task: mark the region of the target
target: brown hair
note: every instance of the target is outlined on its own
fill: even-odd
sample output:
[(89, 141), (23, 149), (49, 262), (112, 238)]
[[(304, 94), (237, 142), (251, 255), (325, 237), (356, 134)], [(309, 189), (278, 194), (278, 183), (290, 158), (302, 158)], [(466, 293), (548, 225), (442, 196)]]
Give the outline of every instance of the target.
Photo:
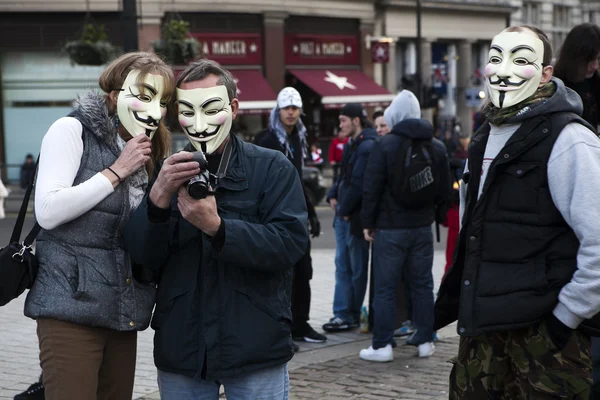
[(595, 60), (600, 53), (600, 27), (591, 23), (584, 23), (574, 27), (567, 35), (562, 45), (556, 62), (554, 75), (566, 82), (571, 83), (577, 83), (585, 80), (585, 77), (588, 63)]
[(504, 30), (504, 32), (522, 32), (526, 29), (531, 31), (535, 33), (540, 40), (542, 41), (544, 50), (543, 61), (542, 66), (548, 66), (552, 64), (553, 51), (552, 46), (548, 37), (545, 32), (538, 28), (534, 26), (528, 25), (521, 25), (519, 26), (512, 26)]
[(199, 81), (210, 75), (215, 75), (219, 78), (217, 82), (220, 85), (225, 85), (230, 101), (237, 97), (237, 85), (235, 79), (232, 74), (218, 63), (212, 60), (206, 59), (201, 59), (189, 64), (187, 68), (183, 71), (177, 80), (176, 87), (180, 88), (181, 84), (187, 82)]
[[(139, 70), (140, 72), (137, 78), (138, 83), (142, 83), (148, 74), (154, 74), (162, 76), (165, 81), (165, 90), (162, 100), (167, 103), (168, 107), (172, 107), (171, 99), (174, 95), (175, 87), (175, 81), (172, 69), (163, 60), (153, 53), (143, 52), (131, 52), (122, 55), (108, 65), (100, 76), (98, 82), (100, 87), (106, 94), (106, 101), (109, 114), (113, 115), (116, 111), (116, 104), (110, 99), (109, 94), (113, 91), (121, 89), (126, 78), (132, 70)], [(160, 122), (159, 126), (152, 139), (152, 161), (147, 167), (148, 174), (152, 176), (156, 165), (159, 161), (168, 156), (170, 149), (171, 136), (164, 117)]]

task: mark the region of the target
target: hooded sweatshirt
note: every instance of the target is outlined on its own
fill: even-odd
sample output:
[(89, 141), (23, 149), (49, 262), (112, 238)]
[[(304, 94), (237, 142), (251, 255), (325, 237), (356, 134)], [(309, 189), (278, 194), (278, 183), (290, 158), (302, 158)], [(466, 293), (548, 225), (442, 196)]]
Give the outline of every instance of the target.
[(433, 207), (427, 206), (417, 209), (409, 209), (403, 208), (391, 193), (389, 181), (396, 177), (393, 170), (397, 164), (397, 156), (398, 150), (404, 140), (411, 139), (425, 140), (431, 138), (435, 153), (438, 189), (437, 193), (438, 201), (442, 201), (450, 195), (450, 173), (447, 155), (444, 144), (433, 137), (433, 128), (430, 122), (420, 118), (421, 113), (419, 103), (414, 94), (407, 90), (403, 90), (394, 99), (391, 104), (384, 112), (386, 123), (393, 128), (389, 134), (379, 138), (373, 146), (365, 174), (371, 179), (365, 179), (361, 215), (364, 228), (369, 229), (401, 229), (418, 228), (432, 225), (435, 215)]
[[(559, 302), (553, 311), (554, 315), (567, 326), (574, 329), (585, 319), (589, 319), (600, 311), (600, 211), (597, 205), (597, 196), (600, 191), (600, 141), (597, 136), (582, 124), (572, 123), (565, 127), (554, 144), (548, 163), (547, 175), (551, 196), (559, 212), (575, 233), (580, 242), (577, 258), (577, 269), (569, 283), (563, 287), (559, 295)], [(583, 109), (580, 97), (572, 90), (568, 88), (556, 77), (551, 80), (556, 86), (556, 91), (551, 97), (532, 106), (526, 107), (505, 123), (499, 126), (492, 125), (484, 156), (481, 185), (488, 175), (486, 166), (496, 157), (510, 138), (525, 120), (541, 115), (557, 112), (571, 112), (581, 115)], [(467, 185), (460, 185), (461, 222), (464, 211), (462, 207), (466, 199)]]
[(415, 95), (410, 90), (402, 90), (393, 100), (389, 107), (384, 112), (384, 118), (388, 126), (392, 128), (397, 124), (406, 119), (417, 119), (421, 118), (421, 114), (420, 105)]

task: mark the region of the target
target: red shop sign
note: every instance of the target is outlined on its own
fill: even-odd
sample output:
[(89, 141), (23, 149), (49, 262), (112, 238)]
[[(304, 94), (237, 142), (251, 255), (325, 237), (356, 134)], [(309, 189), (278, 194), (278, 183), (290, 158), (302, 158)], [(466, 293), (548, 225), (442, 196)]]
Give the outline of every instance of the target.
[(218, 62), (224, 65), (262, 65), (263, 61), (261, 34), (255, 33), (243, 33), (239, 34), (221, 33), (192, 33), (192, 36), (200, 42), (201, 57), (208, 58)]
[(333, 35), (317, 35), (295, 34), (288, 34), (285, 38), (285, 59), (286, 65), (355, 65), (360, 64), (358, 40), (357, 36)]

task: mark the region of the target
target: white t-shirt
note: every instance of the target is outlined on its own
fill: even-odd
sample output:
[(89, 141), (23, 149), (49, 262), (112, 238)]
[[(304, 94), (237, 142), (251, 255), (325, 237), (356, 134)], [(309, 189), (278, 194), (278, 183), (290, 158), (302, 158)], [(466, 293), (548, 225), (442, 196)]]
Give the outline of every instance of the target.
[(81, 158), (83, 154), (82, 125), (77, 119), (70, 117), (63, 117), (56, 121), (49, 129), (43, 139), (41, 149), (35, 189), (35, 213), (37, 221), (42, 228), (49, 230), (77, 218), (94, 207), (114, 191), (113, 187), (109, 179), (99, 172), (86, 181), (73, 187), (73, 183), (80, 166)]

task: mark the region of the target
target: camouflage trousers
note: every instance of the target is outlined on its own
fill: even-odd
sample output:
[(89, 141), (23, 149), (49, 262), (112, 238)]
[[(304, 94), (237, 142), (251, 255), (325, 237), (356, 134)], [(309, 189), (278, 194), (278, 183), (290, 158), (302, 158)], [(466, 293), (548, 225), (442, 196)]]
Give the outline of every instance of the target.
[(534, 400), (559, 399), (588, 400), (592, 381), (590, 349), (590, 340), (588, 336), (578, 331), (574, 331), (565, 348), (560, 350), (555, 346), (547, 332), (546, 324), (543, 322), (531, 327), (517, 330), (485, 334), (473, 337), (460, 337), (459, 354), (452, 361), (454, 365), (450, 377), (449, 399), (486, 400)]

